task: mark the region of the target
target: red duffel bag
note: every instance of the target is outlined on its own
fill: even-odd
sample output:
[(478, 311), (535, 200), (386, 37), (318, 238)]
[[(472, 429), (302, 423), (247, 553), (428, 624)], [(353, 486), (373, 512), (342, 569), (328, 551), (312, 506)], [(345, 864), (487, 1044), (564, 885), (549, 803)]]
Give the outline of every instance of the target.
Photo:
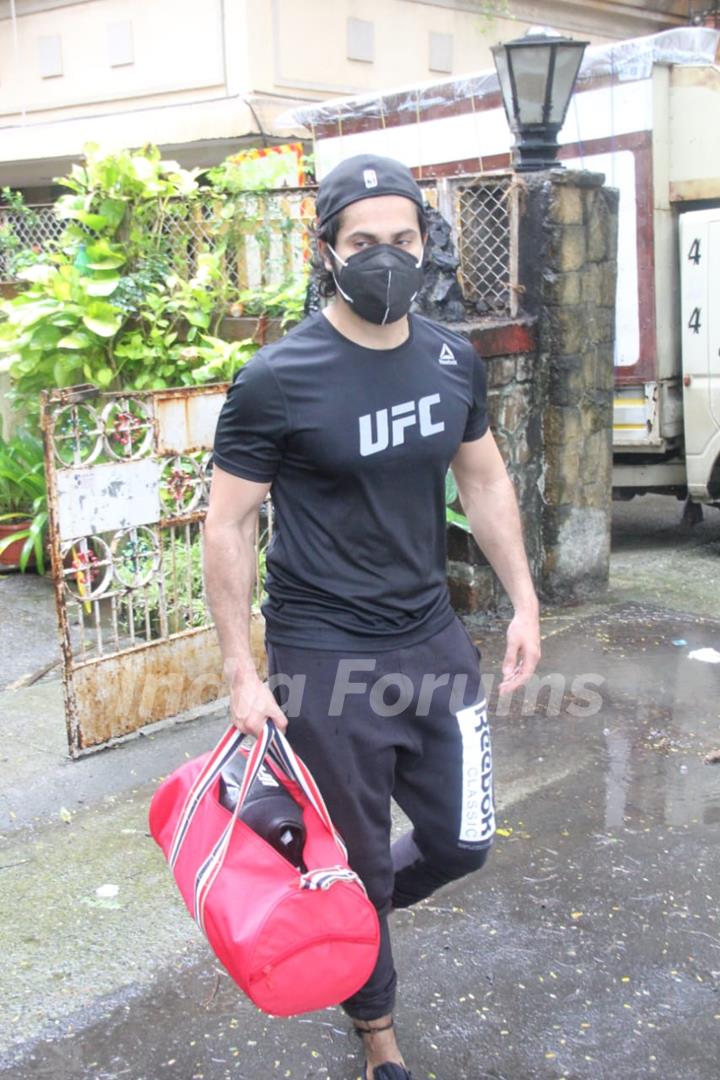
[[(184, 763), (161, 784), (152, 798), (149, 814), (150, 831), (164, 853), (188, 909), (226, 970), (258, 1008), (273, 1015), (289, 1016), (338, 1004), (364, 986), (376, 963), (380, 937), (377, 913), (358, 875), (349, 868), (346, 847), (331, 820), (320, 792), (309, 770), (270, 719), (249, 753), (236, 808), (232, 813), (219, 802), (220, 771), (240, 749), (243, 734), (232, 725), (212, 752)], [(307, 835), (302, 858), (307, 871), (302, 873), (238, 817), (253, 782), (264, 762), (301, 806)]]

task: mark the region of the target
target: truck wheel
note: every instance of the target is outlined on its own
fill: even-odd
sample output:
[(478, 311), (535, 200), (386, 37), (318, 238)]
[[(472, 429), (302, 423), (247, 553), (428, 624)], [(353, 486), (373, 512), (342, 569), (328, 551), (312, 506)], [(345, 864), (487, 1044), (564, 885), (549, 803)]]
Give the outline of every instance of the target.
[(694, 526), (703, 521), (703, 509), (702, 504), (694, 502), (689, 497), (685, 503), (681, 522), (683, 525)]

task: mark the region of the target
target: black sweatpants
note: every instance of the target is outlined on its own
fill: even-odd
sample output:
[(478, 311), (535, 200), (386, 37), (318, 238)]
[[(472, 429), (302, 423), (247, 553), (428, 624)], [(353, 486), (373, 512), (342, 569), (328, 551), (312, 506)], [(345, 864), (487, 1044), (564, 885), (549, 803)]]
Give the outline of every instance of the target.
[[(436, 888), (480, 868), (488, 856), (495, 830), (490, 732), (480, 672), (480, 654), (457, 615), (445, 628), (418, 645), (378, 652), (317, 649), (267, 643), (269, 686), (288, 716), (287, 738), (313, 773), (334, 822), (346, 842), (350, 866), (359, 874), (378, 912), (382, 939), (376, 967), (365, 985), (341, 1005), (350, 1016), (372, 1020), (393, 1011), (397, 981), (387, 921), (389, 908), (407, 907), (430, 895)], [(391, 795), (414, 826), (391, 845)]]

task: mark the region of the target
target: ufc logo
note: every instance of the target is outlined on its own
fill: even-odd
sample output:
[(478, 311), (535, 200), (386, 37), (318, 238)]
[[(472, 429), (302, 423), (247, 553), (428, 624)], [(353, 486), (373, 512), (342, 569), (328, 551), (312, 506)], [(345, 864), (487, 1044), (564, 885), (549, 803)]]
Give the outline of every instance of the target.
[(433, 421), (431, 414), (432, 407), (440, 402), (440, 395), (436, 393), (422, 398), (417, 402), (409, 401), (376, 411), (373, 432), (373, 414), (369, 413), (359, 417), (360, 456), (367, 456), (404, 443), (406, 429), (417, 425), (421, 436), (425, 437), (440, 433), (445, 429), (445, 421)]

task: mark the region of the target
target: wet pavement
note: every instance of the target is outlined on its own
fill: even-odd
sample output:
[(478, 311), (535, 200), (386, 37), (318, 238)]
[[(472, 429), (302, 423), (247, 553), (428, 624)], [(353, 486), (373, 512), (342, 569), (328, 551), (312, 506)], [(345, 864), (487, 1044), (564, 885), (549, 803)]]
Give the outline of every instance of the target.
[[(649, 1077), (715, 1080), (720, 1046), (720, 918), (717, 848), (720, 837), (720, 765), (705, 764), (705, 755), (720, 748), (720, 665), (690, 657), (694, 650), (720, 648), (720, 513), (710, 511), (695, 531), (678, 525), (682, 505), (663, 499), (617, 506), (611, 589), (593, 603), (544, 611), (542, 681), (498, 705), (491, 689), (504, 646), (502, 626), (473, 624), (491, 696), (499, 835), (485, 868), (391, 919), (399, 987), (396, 1017), (399, 1039), (415, 1080), (610, 1080)], [(0, 694), (3, 747), (0, 956), (0, 1078), (71, 1080), (275, 1080), (356, 1080), (363, 1065), (358, 1043), (339, 1007), (289, 1019), (268, 1018), (250, 1004), (218, 967), (185, 911), (145, 823), (148, 800), (162, 775), (211, 744), (224, 727), (223, 709), (74, 763), (66, 759), (60, 683), (51, 671), (32, 686)], [(0, 607), (6, 604), (18, 579), (0, 579)], [(116, 898), (100, 899), (95, 890), (107, 882), (119, 886)], [(407, 827), (398, 811), (394, 829)]]

